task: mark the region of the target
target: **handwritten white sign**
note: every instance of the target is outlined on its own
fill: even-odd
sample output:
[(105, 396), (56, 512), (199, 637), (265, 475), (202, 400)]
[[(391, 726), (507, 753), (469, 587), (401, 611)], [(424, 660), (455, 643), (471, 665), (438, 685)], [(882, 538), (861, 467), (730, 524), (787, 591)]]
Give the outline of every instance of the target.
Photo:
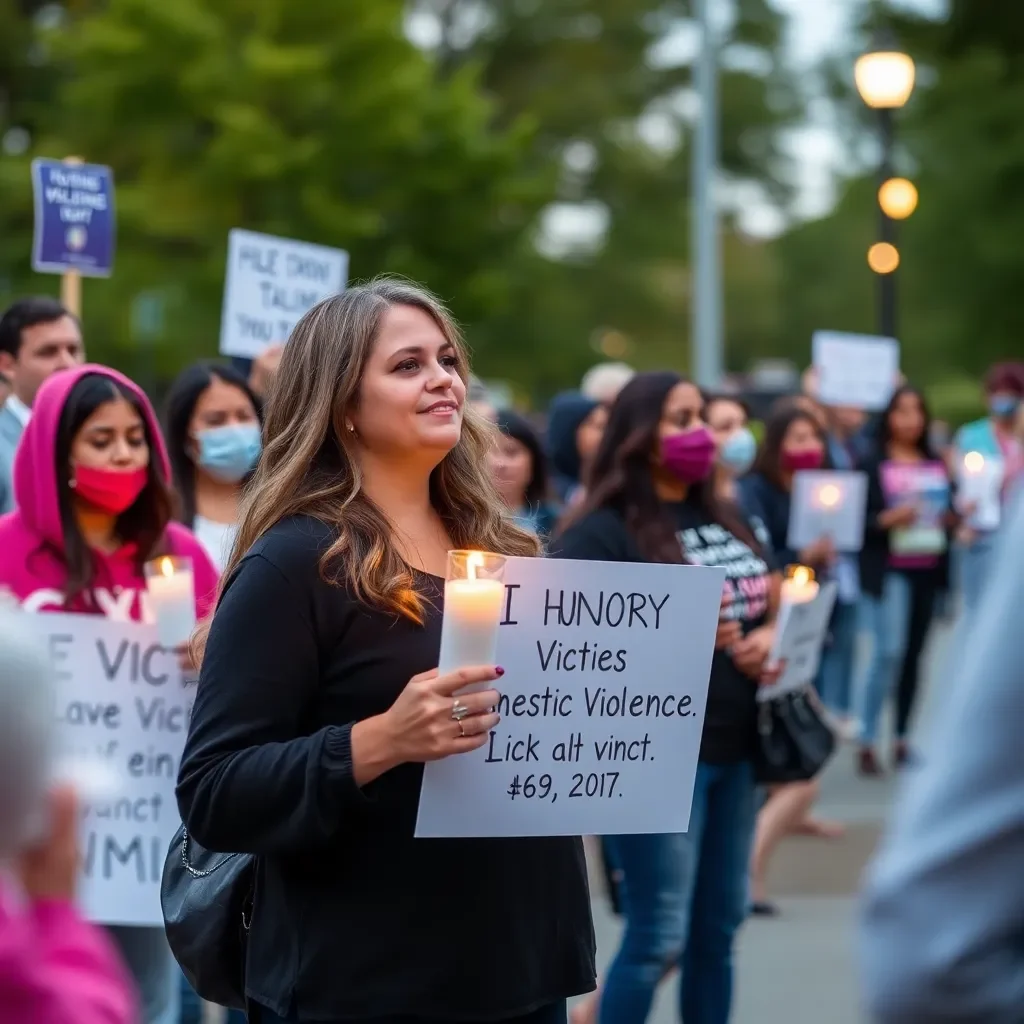
[(171, 839), (180, 823), (174, 791), (194, 693), (186, 689), (176, 657), (158, 644), (154, 626), (112, 621), (99, 616), (24, 613), (24, 622), (48, 648), (56, 676), (59, 759), (72, 764), (101, 761), (110, 771), (113, 792), (106, 799), (84, 798), (81, 810), (82, 875), (78, 897), (86, 917), (97, 923), (163, 927), (159, 889), (164, 860)]
[(757, 687), (757, 700), (765, 701), (802, 688), (813, 681), (819, 669), (822, 651), (839, 589), (834, 581), (824, 584), (812, 600), (798, 604), (783, 603), (776, 625), (777, 646), (772, 659), (785, 662), (782, 674), (774, 685)]
[(507, 670), (499, 682), (501, 721), (480, 751), (427, 764), (424, 773), (416, 835), (423, 837), (481, 837), (684, 832), (688, 828), (725, 568), (510, 558), (506, 572), (506, 601), (498, 644), (498, 662)]
[(257, 356), (270, 344), (286, 341), (300, 317), (319, 301), (344, 289), (348, 271), (348, 253), (342, 250), (236, 229), (230, 231), (219, 350), (224, 354), (251, 358)]
[(817, 380), (818, 398), (824, 405), (853, 407), (868, 410), (881, 410), (885, 408), (898, 384), (900, 356), (899, 342), (891, 338), (827, 331), (816, 331), (812, 339), (812, 358)]
[(867, 497), (867, 476), (864, 472), (844, 471), (815, 471), (798, 471), (794, 473), (787, 541), (788, 546), (798, 551), (826, 537), (830, 538), (836, 551), (851, 553), (860, 551), (863, 546)]

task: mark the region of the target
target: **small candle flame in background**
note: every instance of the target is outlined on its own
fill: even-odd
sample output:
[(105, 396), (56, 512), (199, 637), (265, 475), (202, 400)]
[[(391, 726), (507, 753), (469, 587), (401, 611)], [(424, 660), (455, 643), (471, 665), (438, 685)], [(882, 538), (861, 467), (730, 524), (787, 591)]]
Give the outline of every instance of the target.
[(796, 585), (803, 586), (814, 580), (814, 573), (812, 569), (806, 566), (801, 565), (793, 567), (790, 577)]
[(984, 456), (979, 452), (973, 451), (965, 454), (964, 459), (964, 468), (971, 473), (978, 473), (984, 468)]
[(483, 566), (485, 561), (482, 553), (478, 552), (470, 552), (467, 557), (467, 579), (472, 580), (477, 580), (477, 569)]
[(174, 566), (170, 557), (164, 555), (159, 562), (160, 574), (168, 577), (174, 575)]
[(834, 484), (827, 484), (821, 487), (818, 497), (821, 504), (826, 507), (832, 507), (838, 504), (841, 498), (841, 492), (838, 486)]

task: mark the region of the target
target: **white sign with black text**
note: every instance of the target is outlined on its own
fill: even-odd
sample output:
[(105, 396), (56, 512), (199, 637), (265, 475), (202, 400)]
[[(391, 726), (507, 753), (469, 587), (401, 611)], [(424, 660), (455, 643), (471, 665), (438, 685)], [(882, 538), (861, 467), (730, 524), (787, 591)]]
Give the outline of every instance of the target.
[(900, 344), (893, 338), (828, 331), (816, 331), (812, 339), (812, 360), (817, 379), (817, 399), (827, 406), (843, 406), (875, 411), (885, 409), (898, 383), (900, 368)]
[(685, 832), (688, 826), (714, 646), (726, 569), (713, 567), (510, 558), (505, 572), (506, 600), (498, 641), (498, 661), (506, 670), (499, 682), (501, 720), (481, 750), (425, 765), (416, 832), (417, 837), (547, 836)]
[(867, 475), (859, 471), (836, 471), (815, 470), (795, 472), (793, 478), (787, 545), (798, 552), (824, 538), (830, 539), (837, 552), (857, 553), (863, 548), (867, 498)]
[(834, 581), (822, 586), (812, 600), (802, 603), (783, 603), (776, 626), (777, 645), (773, 653), (773, 661), (782, 661), (784, 665), (781, 677), (772, 685), (758, 687), (757, 700), (765, 701), (802, 688), (813, 681), (819, 669), (822, 651), (839, 589)]
[(83, 796), (80, 833), (82, 864), (79, 901), (87, 918), (96, 923), (163, 927), (159, 890), (164, 860), (172, 837), (180, 824), (174, 792), (195, 689), (187, 690), (175, 655), (158, 644), (155, 627), (89, 615), (25, 613), (24, 622), (48, 648), (56, 676), (58, 758), (68, 764), (102, 763), (111, 779), (109, 794)]
[(220, 352), (226, 355), (254, 358), (271, 344), (285, 342), (301, 316), (321, 300), (342, 291), (346, 285), (349, 257), (346, 251), (304, 242), (291, 240), (233, 228), (230, 232), (221, 325)]

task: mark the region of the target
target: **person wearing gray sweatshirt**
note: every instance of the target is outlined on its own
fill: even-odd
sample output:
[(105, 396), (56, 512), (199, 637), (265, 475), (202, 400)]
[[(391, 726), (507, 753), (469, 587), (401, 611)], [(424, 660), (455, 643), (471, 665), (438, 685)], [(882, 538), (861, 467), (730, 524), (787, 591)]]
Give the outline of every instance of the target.
[(859, 941), (865, 1001), (871, 1017), (880, 1024), (1014, 1024), (1024, 1021), (1024, 661), (1021, 650), (1021, 629), (1024, 619), (1024, 500), (1018, 500), (1001, 534), (1001, 555), (978, 610), (961, 637), (923, 767), (910, 773), (896, 806), (886, 838), (866, 877)]

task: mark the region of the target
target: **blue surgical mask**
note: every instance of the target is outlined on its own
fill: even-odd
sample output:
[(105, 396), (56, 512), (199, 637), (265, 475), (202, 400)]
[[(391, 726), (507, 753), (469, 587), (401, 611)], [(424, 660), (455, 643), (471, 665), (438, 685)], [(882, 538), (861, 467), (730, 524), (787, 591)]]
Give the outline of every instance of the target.
[(1003, 393), (990, 396), (988, 404), (990, 412), (993, 416), (1000, 418), (1010, 418), (1016, 414), (1021, 404), (1021, 399), (1015, 395)]
[(719, 463), (736, 476), (744, 475), (750, 468), (756, 455), (757, 447), (756, 439), (748, 428), (744, 427), (736, 431), (726, 439), (720, 447), (718, 454)]
[(200, 431), (197, 436), (199, 450), (197, 463), (213, 477), (225, 483), (238, 483), (255, 467), (261, 451), (261, 434), (259, 425), (254, 422), (221, 426)]

